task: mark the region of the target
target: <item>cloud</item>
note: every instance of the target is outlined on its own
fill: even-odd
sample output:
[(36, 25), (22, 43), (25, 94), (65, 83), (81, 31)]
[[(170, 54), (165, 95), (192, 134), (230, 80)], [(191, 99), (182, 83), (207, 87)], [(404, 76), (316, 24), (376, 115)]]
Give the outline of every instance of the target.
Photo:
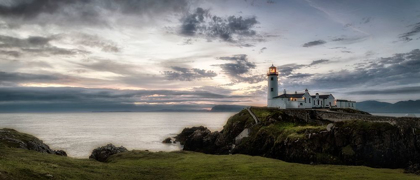
[(330, 62), (330, 60), (322, 59), (321, 60), (317, 60), (311, 61), (313, 62), (309, 64), (308, 67), (309, 67), (320, 64), (325, 64)]
[(401, 87), (395, 88), (377, 89), (371, 89), (367, 90), (355, 91), (350, 92), (350, 94), (363, 95), (374, 95), (378, 94), (383, 95), (389, 95), (408, 94), (419, 94), (420, 90), (420, 86), (416, 86), (412, 87)]
[(210, 108), (216, 104), (229, 104), (241, 102), (248, 102), (249, 96), (228, 95), (215, 93), (201, 89), (187, 91), (167, 90), (127, 90), (105, 89), (81, 88), (60, 87), (50, 88), (28, 87), (12, 87), (0, 88), (0, 112), (23, 111), (151, 111), (174, 110), (201, 110), (205, 108)]
[[(51, 37), (30, 36), (27, 38), (19, 38), (7, 36), (0, 35), (0, 50), (6, 52), (6, 54), (11, 55), (17, 57), (23, 54), (23, 52), (30, 53), (30, 54), (46, 56), (53, 55), (69, 55), (84, 54), (88, 54), (89, 52), (84, 50), (74, 49), (67, 49), (61, 48), (54, 46), (52, 46), (49, 42), (55, 38)], [(10, 49), (15, 49), (16, 47), (21, 52), (15, 51), (7, 51)], [(6, 49), (8, 50), (1, 50)]]
[(172, 71), (164, 71), (163, 73), (166, 78), (170, 80), (190, 81), (199, 79), (208, 78), (210, 79), (217, 76), (217, 75), (214, 71), (201, 69), (193, 68), (192, 69), (175, 66), (173, 66), (171, 67)]
[(71, 33), (69, 34), (65, 34), (55, 35), (54, 38), (59, 41), (71, 44), (84, 46), (82, 47), (87, 48), (97, 48), (104, 52), (116, 53), (121, 51), (121, 48), (114, 42), (98, 36), (96, 35), (92, 35), (84, 33)]
[(298, 77), (302, 78), (311, 76), (308, 74), (299, 74), (301, 73), (295, 74), (294, 72), (303, 68), (307, 68), (315, 66), (321, 64), (325, 64), (330, 63), (330, 60), (322, 59), (318, 60), (315, 60), (313, 61), (309, 64), (295, 64), (297, 63), (288, 64), (277, 67), (278, 70), (280, 74), (280, 76), (285, 77), (292, 77), (296, 78)]
[(230, 79), (234, 82), (238, 82), (257, 83), (262, 81), (265, 80), (265, 79), (263, 75), (252, 75), (251, 70), (256, 68), (256, 67), (255, 63), (249, 61), (246, 54), (239, 54), (237, 55), (224, 57), (220, 57), (217, 59), (228, 61), (231, 63), (227, 63), (219, 65), (222, 69), (224, 73), (228, 75)]
[(21, 53), (17, 51), (0, 50), (0, 55), (4, 55), (17, 58), (18, 57), (22, 54)]
[(61, 79), (59, 76), (47, 75), (30, 74), (26, 73), (19, 73), (1, 72), (0, 70), (0, 84), (4, 84), (28, 82), (46, 82), (57, 81)]
[(339, 37), (337, 37), (332, 39), (331, 41), (336, 42), (338, 42), (346, 44), (351, 44), (364, 41), (368, 39), (367, 38), (370, 36), (351, 37), (343, 36)]
[(234, 43), (238, 44), (242, 46), (253, 45), (243, 42), (250, 41), (263, 41), (264, 37), (260, 35), (254, 30), (255, 26), (258, 22), (255, 16), (251, 17), (234, 16), (224, 17), (215, 16), (211, 15), (209, 11), (202, 8), (197, 8), (194, 12), (186, 14), (181, 20), (180, 34), (185, 36), (192, 37), (203, 37), (209, 39), (207, 40), (218, 39), (227, 42)]
[(74, 63), (85, 69), (88, 69), (96, 71), (109, 72), (122, 75), (128, 75), (137, 74), (138, 70), (142, 69), (142, 68), (135, 65), (118, 62), (117, 60), (112, 60), (93, 58), (89, 58), (91, 59), (86, 59), (84, 63)]
[(403, 41), (408, 41), (406, 42), (413, 40), (413, 36), (417, 35), (420, 31), (420, 22), (409, 26), (410, 27), (412, 27), (411, 30), (405, 33), (403, 33), (399, 35), (399, 39)]
[[(302, 88), (307, 87), (324, 89), (337, 88), (385, 87), (393, 87), (413, 84), (417, 83), (420, 76), (418, 69), (420, 69), (420, 49), (415, 49), (406, 53), (399, 53), (390, 57), (380, 58), (375, 61), (368, 62), (364, 64), (361, 64), (353, 70), (342, 70), (321, 74), (313, 74), (307, 78), (303, 78), (298, 82), (286, 79), (282, 82), (287, 86), (293, 86)], [(304, 86), (300, 82), (305, 82)]]
[(268, 48), (264, 47), (260, 49), (259, 54), (264, 53), (262, 52)]
[(303, 43), (303, 47), (310, 47), (324, 44), (327, 42), (323, 40), (317, 40), (315, 41), (308, 42), (304, 44)]
[(150, 19), (151, 18), (160, 17), (167, 13), (185, 12), (188, 7), (188, 1), (184, 0), (159, 1), (151, 0), (134, 0), (126, 1), (104, 0), (85, 0), (81, 1), (65, 0), (59, 0), (55, 1), (47, 0), (17, 0), (0, 4), (0, 16), (10, 18), (12, 22), (17, 19), (27, 23), (48, 24), (71, 25), (77, 25), (79, 24), (91, 26), (96, 25), (107, 25), (111, 22), (107, 18), (111, 15), (115, 17), (119, 14), (131, 16), (146, 16)]
[(371, 17), (365, 17), (363, 18), (362, 19), (361, 25), (362, 24), (366, 24), (372, 21), (373, 18)]

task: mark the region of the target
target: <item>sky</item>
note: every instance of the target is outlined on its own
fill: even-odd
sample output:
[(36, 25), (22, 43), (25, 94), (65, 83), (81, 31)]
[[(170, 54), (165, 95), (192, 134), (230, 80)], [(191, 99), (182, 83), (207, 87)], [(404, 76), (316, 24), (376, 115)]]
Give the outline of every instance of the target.
[(273, 63), (279, 70), (279, 92), (302, 92), (307, 88), (311, 94), (332, 94), (338, 99), (346, 99), (358, 101), (373, 100), (388, 102), (420, 99), (420, 0), (393, 1), (385, 0), (216, 0), (209, 1), (199, 0), (54, 0), (0, 0), (0, 111), (69, 109), (108, 111), (174, 109), (204, 110), (220, 104), (265, 106), (267, 93), (267, 70)]

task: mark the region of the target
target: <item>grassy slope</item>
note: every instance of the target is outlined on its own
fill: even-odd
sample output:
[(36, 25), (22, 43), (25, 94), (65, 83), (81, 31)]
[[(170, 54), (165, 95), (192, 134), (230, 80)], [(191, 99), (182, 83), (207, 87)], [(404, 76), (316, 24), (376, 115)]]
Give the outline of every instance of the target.
[(244, 155), (209, 155), (191, 152), (160, 152), (156, 153), (141, 151), (132, 151), (112, 156), (108, 163), (101, 163), (93, 160), (72, 158), (40, 153), (33, 151), (11, 148), (0, 146), (0, 179), (48, 179), (47, 174), (54, 175), (53, 179), (264, 179), (268, 178), (285, 179), (399, 179), (419, 179), (420, 177), (412, 174), (404, 174), (402, 169), (381, 169), (358, 166), (312, 165), (289, 163), (278, 160), (260, 157), (255, 157)]

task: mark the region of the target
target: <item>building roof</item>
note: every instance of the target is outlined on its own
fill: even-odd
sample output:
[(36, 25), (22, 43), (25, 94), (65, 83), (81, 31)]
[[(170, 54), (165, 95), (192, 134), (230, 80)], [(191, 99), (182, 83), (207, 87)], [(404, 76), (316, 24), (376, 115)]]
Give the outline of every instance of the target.
[(357, 101), (352, 101), (340, 99), (335, 100), (337, 101), (344, 102), (354, 102), (355, 103)]
[(283, 94), (279, 96), (273, 98), (302, 98), (304, 95), (304, 93), (299, 93), (301, 94)]
[[(322, 99), (326, 99), (331, 95), (319, 95), (319, 98)], [(310, 97), (315, 98), (316, 98), (316, 95)]]

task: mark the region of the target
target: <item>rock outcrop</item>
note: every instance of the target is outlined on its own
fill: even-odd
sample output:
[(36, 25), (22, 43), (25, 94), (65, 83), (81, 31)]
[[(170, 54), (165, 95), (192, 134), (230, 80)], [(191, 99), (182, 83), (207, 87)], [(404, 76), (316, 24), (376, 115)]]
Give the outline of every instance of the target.
[(43, 143), (44, 142), (35, 137), (27, 134), (21, 133), (15, 130), (11, 129), (0, 129), (0, 139), (1, 143), (6, 145), (7, 147), (18, 148), (36, 151), (43, 153), (54, 154), (62, 156), (67, 156), (66, 152), (62, 150), (53, 150), (47, 145)]
[(108, 144), (105, 146), (99, 147), (95, 149), (94, 149), (89, 157), (90, 159), (94, 159), (101, 162), (106, 162), (107, 159), (112, 155), (128, 151), (124, 146), (117, 147), (112, 144)]
[(172, 138), (169, 137), (167, 138), (161, 142), (167, 144), (171, 144), (172, 142)]
[[(237, 153), (275, 158), (291, 162), (357, 165), (364, 165), (372, 167), (399, 168), (406, 168), (412, 164), (420, 164), (420, 118), (383, 118), (361, 113), (359, 116), (349, 115), (349, 110), (342, 115), (334, 113), (334, 121), (322, 118), (327, 112), (318, 113), (311, 110), (282, 110), (270, 108), (252, 108), (253, 113), (262, 121), (258, 124), (254, 124), (251, 116), (244, 110), (230, 118), (221, 132), (211, 132), (205, 127), (185, 128), (182, 134), (185, 150), (216, 154)], [(246, 127), (250, 131), (249, 136), (242, 139), (239, 143), (234, 140)], [(349, 117), (359, 117), (363, 120), (348, 120)], [(418, 166), (411, 165), (413, 172)], [(340, 116), (344, 117), (345, 121), (340, 121)]]

